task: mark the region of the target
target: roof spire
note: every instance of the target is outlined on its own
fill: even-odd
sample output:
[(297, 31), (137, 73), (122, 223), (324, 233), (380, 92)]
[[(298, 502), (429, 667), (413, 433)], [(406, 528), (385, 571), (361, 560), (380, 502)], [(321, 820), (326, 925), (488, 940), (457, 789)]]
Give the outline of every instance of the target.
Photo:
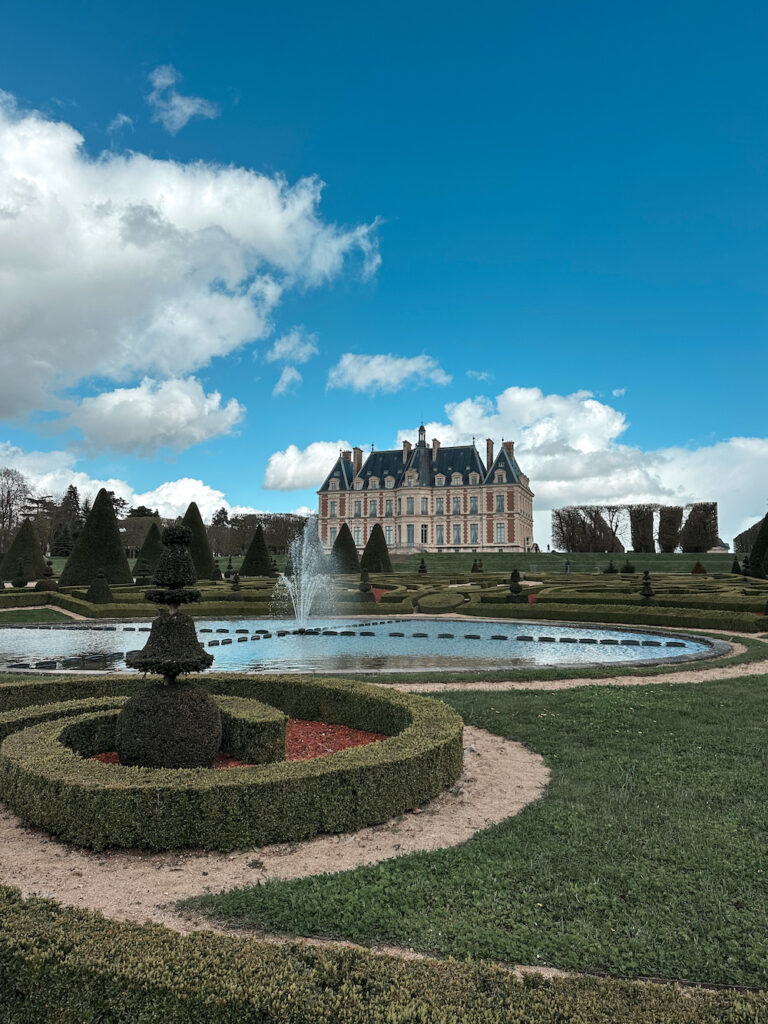
[(426, 432), (424, 424), (422, 422), (419, 428), (418, 435), (418, 446), (422, 447), (426, 447)]

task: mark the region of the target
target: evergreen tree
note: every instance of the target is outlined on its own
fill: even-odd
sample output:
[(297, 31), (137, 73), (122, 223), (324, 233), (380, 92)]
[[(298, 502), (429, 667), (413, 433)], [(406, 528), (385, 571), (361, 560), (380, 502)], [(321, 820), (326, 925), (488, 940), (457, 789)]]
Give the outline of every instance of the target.
[(741, 575), (742, 570), (738, 558), (734, 556), (734, 561), (733, 561), (731, 570), (732, 574), (736, 574)]
[(31, 521), (27, 519), (21, 525), (0, 566), (0, 578), (5, 579), (13, 575), (20, 560), (23, 566), (23, 573), (27, 580), (42, 578), (45, 574), (46, 565), (39, 539)]
[(104, 570), (108, 582), (112, 584), (133, 584), (133, 579), (120, 535), (112, 503), (106, 490), (101, 488), (97, 496), (61, 574), (60, 581), (61, 586), (89, 584), (95, 580), (100, 568)]
[(258, 524), (241, 565), (240, 574), (244, 576), (263, 576), (268, 577), (272, 575), (272, 565), (266, 544), (262, 525)]
[(654, 592), (651, 585), (649, 570), (644, 570), (643, 579), (641, 590), (641, 605), (654, 605), (656, 604)]
[(768, 515), (766, 515), (762, 521), (760, 529), (754, 542), (749, 557), (750, 575), (757, 578), (765, 578), (768, 571)]
[(750, 559), (749, 555), (745, 555), (742, 561), (742, 565), (741, 570), (743, 576), (747, 577), (751, 575), (750, 566)]
[(360, 561), (361, 568), (373, 573), (392, 573), (392, 566), (384, 532), (380, 524), (376, 522), (371, 531)]
[(16, 571), (11, 580), (11, 584), (13, 588), (21, 589), (26, 587), (29, 581), (25, 573), (22, 559), (20, 557), (17, 561)]
[(241, 590), (240, 577), (239, 573), (237, 571), (233, 571), (232, 578), (231, 589), (233, 592), (237, 592)]
[(196, 573), (198, 579), (221, 579), (221, 573), (215, 561), (199, 509), (196, 503), (192, 502), (189, 506), (183, 518), (183, 524), (192, 531), (192, 538), (189, 550), (193, 561)]
[(145, 575), (151, 575), (154, 571), (158, 564), (163, 551), (163, 547), (160, 529), (157, 522), (153, 522), (150, 527), (145, 537), (137, 556), (136, 565), (137, 569), (142, 560), (146, 565)]
[(419, 564), (418, 570), (417, 570), (419, 574), (427, 574), (427, 567), (424, 558), (422, 557)]
[(73, 543), (71, 530), (67, 523), (59, 523), (53, 530), (50, 548), (50, 552), (52, 556), (61, 557), (68, 557), (71, 553)]
[(357, 549), (347, 524), (343, 523), (334, 542), (331, 554), (333, 572), (337, 574), (360, 574), (360, 564)]
[(513, 603), (528, 603), (528, 596), (523, 591), (520, 581), (520, 572), (515, 568), (510, 574), (509, 589), (510, 593), (507, 597), (507, 601)]
[(680, 533), (684, 509), (680, 506), (662, 506), (660, 509), (658, 529), (658, 540), (660, 551), (664, 553), (674, 553), (680, 541)]
[(91, 584), (86, 594), (86, 601), (96, 604), (109, 604), (113, 603), (113, 596), (106, 578), (104, 571), (100, 569), (96, 577)]

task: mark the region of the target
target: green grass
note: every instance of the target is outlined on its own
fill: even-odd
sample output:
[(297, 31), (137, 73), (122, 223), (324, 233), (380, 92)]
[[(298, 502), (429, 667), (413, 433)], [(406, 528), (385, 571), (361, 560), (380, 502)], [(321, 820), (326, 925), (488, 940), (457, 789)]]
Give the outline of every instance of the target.
[(442, 574), (469, 572), (475, 559), (481, 558), (485, 572), (510, 572), (514, 567), (523, 572), (564, 573), (565, 561), (570, 561), (570, 572), (592, 573), (597, 569), (605, 569), (611, 559), (618, 570), (628, 558), (638, 572), (647, 570), (658, 573), (690, 573), (696, 561), (701, 561), (708, 572), (729, 573), (734, 559), (733, 553), (697, 554), (630, 553), (626, 554), (580, 553), (497, 553), (489, 552), (476, 554), (443, 552), (439, 554), (418, 553), (394, 560), (393, 565), (394, 572), (416, 572), (423, 556), (429, 573)]
[(55, 610), (42, 608), (27, 608), (29, 609), (0, 610), (0, 626), (11, 623), (17, 624), (22, 623), (42, 623), (72, 621), (71, 617)]
[(768, 982), (768, 803), (765, 798), (768, 762), (768, 692), (766, 676), (697, 685), (579, 689), (559, 692), (453, 693), (444, 698), (472, 724), (523, 742), (544, 756), (553, 774), (544, 800), (457, 848), (406, 857), (346, 873), (264, 885), (191, 901), (195, 907), (233, 924), (295, 934), (332, 936), (364, 943), (385, 942), (446, 956), (551, 965), (578, 971), (688, 979), (702, 982), (766, 986)]

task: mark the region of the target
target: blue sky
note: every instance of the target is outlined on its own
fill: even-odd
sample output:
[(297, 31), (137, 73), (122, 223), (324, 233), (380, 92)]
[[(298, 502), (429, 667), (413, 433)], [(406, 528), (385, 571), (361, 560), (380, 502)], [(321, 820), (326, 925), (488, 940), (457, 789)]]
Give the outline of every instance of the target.
[(547, 508), (574, 501), (718, 499), (725, 539), (765, 512), (768, 444), (764, 413), (768, 138), (768, 17), (763, 4), (331, 4), (95, 4), (30, 4), (6, 14), (0, 44), (0, 187), (0, 462), (19, 467), (46, 494), (62, 490), (71, 477), (86, 490), (103, 482), (171, 513), (195, 497), (206, 510), (221, 504), (279, 511), (309, 506), (340, 442), (390, 448), (423, 421), (444, 443), (511, 436), (536, 493), (538, 539), (546, 544)]

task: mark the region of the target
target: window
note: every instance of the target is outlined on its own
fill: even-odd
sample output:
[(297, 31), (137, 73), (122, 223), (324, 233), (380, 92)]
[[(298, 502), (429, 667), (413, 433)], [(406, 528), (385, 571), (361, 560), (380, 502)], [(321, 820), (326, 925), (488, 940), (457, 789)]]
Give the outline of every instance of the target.
[(331, 543), (335, 542), (337, 535), (337, 528), (331, 526), (329, 533), (330, 541)]
[(504, 512), (504, 494), (496, 494), (496, 512), (499, 513)]
[(378, 513), (377, 510), (377, 501), (372, 499), (369, 503), (369, 515), (372, 517), (376, 517)]
[(329, 490), (334, 491), (338, 490), (338, 480), (336, 479), (331, 479), (329, 483)]
[(435, 511), (437, 515), (444, 515), (444, 502), (443, 498), (436, 498)]
[(436, 545), (444, 545), (444, 527), (441, 523), (436, 526)]
[(400, 515), (402, 511), (402, 499), (398, 498), (397, 501), (397, 511), (398, 515)]
[(356, 546), (361, 546), (361, 538), (362, 534), (361, 531), (361, 527), (357, 526), (353, 529), (354, 539)]
[(478, 474), (474, 473), (469, 474), (469, 484), (474, 486), (478, 484), (479, 480)]
[(393, 542), (393, 527), (389, 525), (385, 527), (385, 538), (388, 546), (391, 546)]
[(354, 517), (358, 518), (361, 517), (362, 511), (362, 504), (359, 500), (354, 502)]
[(469, 536), (471, 544), (478, 544), (478, 524), (472, 523), (469, 528)]
[(390, 477), (387, 477), (385, 481), (385, 488), (388, 489), (392, 489), (394, 486), (394, 479)]
[(496, 523), (496, 543), (505, 543), (505, 525), (502, 523)]
[(414, 524), (408, 524), (406, 530), (407, 528), (407, 546), (414, 546)]
[(337, 501), (331, 499), (330, 504), (330, 518), (336, 518), (337, 514)]
[(406, 498), (406, 514), (410, 515), (414, 514), (414, 498)]
[(441, 487), (445, 485), (445, 478), (442, 474), (438, 474), (435, 479), (435, 486)]
[(454, 497), (452, 503), (452, 513), (455, 515), (461, 514), (461, 499), (458, 497)]
[(475, 495), (475, 497), (470, 497), (469, 502), (469, 510), (470, 514), (478, 514), (478, 499)]
[(363, 487), (363, 480), (359, 478), (355, 480), (355, 489), (360, 491)]
[(422, 524), (421, 529), (421, 543), (425, 545), (428, 541), (428, 527), (426, 524)]
[(375, 490), (379, 488), (379, 480), (375, 477), (370, 477), (368, 484), (368, 489)]
[(500, 470), (495, 473), (495, 482), (503, 484), (506, 483), (506, 473)]
[(421, 513), (425, 515), (428, 514), (428, 498), (422, 496), (421, 503)]
[(388, 499), (385, 503), (385, 517), (392, 517), (393, 513), (393, 503), (392, 499)]
[(453, 524), (453, 544), (461, 544), (461, 524)]
[(416, 480), (415, 476), (411, 475), (410, 474), (407, 478), (407, 486), (412, 488), (415, 484)]
[(452, 479), (451, 483), (455, 486), (458, 486), (462, 484), (462, 478), (460, 473), (455, 473), (452, 475)]

